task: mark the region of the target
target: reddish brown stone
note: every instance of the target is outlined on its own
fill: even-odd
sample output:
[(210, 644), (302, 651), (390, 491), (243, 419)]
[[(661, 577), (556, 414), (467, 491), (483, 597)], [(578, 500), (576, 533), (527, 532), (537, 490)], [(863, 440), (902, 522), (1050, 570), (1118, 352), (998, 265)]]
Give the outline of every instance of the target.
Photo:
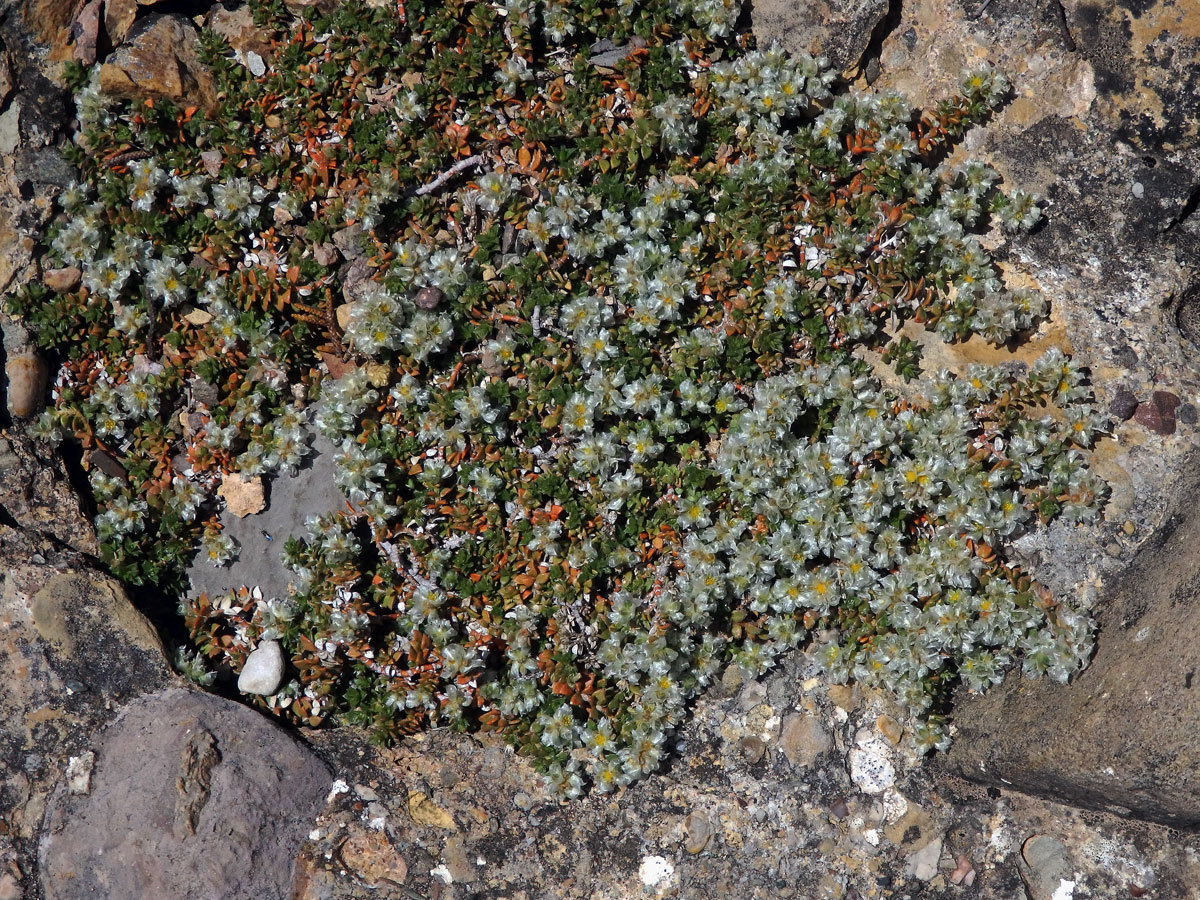
[(1180, 402), (1177, 395), (1164, 391), (1154, 391), (1150, 399), (1139, 404), (1134, 415), (1135, 420), (1151, 431), (1161, 435), (1169, 435), (1174, 433), (1176, 429), (1176, 419), (1175, 412)]
[(74, 46), (73, 54), (75, 59), (86, 66), (94, 65), (97, 58), (97, 47), (101, 10), (101, 0), (92, 0), (83, 6), (75, 20), (72, 30), (72, 34)]

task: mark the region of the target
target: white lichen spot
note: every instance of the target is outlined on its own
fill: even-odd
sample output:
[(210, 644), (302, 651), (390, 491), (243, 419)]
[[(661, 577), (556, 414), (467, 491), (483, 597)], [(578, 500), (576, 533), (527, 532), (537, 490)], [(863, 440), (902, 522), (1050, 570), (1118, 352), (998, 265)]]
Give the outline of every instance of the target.
[(94, 751), (87, 751), (79, 756), (70, 757), (66, 771), (66, 776), (69, 793), (77, 795), (87, 795), (90, 790), (90, 779), (95, 758)]
[(654, 887), (674, 875), (674, 866), (662, 856), (652, 855), (644, 858), (639, 868), (639, 875), (644, 886), (649, 887)]
[(884, 792), (882, 803), (885, 821), (890, 824), (900, 820), (908, 812), (908, 801), (901, 793), (893, 788), (889, 788)]
[(334, 799), (340, 794), (347, 793), (350, 789), (348, 785), (344, 780), (339, 779), (334, 781), (326, 798), (326, 805)]
[(850, 774), (852, 780), (864, 793), (879, 793), (892, 786), (895, 781), (895, 771), (890, 758), (890, 749), (885, 740), (871, 730), (861, 728), (856, 737), (856, 746), (849, 751)]
[(453, 879), (445, 864), (441, 864), (430, 870), (430, 875), (440, 880), (445, 884), (451, 884)]
[(1061, 879), (1059, 884), (1051, 896), (1050, 900), (1073, 900), (1073, 893), (1077, 882), (1073, 880)]

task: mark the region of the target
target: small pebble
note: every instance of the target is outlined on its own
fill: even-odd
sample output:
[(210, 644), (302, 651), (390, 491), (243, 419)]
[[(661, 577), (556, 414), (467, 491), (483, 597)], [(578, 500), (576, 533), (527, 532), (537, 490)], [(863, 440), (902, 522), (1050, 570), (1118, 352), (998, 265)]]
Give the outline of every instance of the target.
[(765, 753), (766, 747), (765, 743), (759, 738), (755, 736), (743, 737), (739, 742), (739, 749), (746, 762), (751, 765), (757, 764), (763, 757)]
[(703, 815), (692, 811), (686, 818), (684, 824), (686, 833), (685, 846), (686, 851), (691, 854), (698, 854), (707, 846), (714, 833), (713, 824)]
[(278, 688), (284, 676), (284, 664), (282, 651), (278, 641), (267, 641), (262, 643), (248, 656), (238, 680), (238, 689), (244, 693), (263, 695), (272, 695)]
[(418, 290), (414, 298), (414, 302), (417, 307), (424, 310), (432, 310), (438, 307), (443, 297), (442, 291), (435, 287), (427, 286)]
[(90, 750), (79, 755), (70, 757), (66, 771), (66, 776), (69, 793), (77, 795), (87, 795), (90, 791), (90, 782), (96, 754)]
[(1051, 835), (1040, 834), (1027, 838), (1022, 847), (1022, 858), (1029, 868), (1028, 882), (1032, 900), (1051, 900), (1059, 891), (1064, 882), (1069, 882), (1072, 876), (1072, 869), (1066, 844)]
[(888, 715), (880, 715), (876, 721), (876, 725), (881, 734), (891, 743), (895, 746), (899, 746), (903, 736), (904, 730), (897, 720)]
[(943, 840), (939, 837), (924, 846), (909, 856), (906, 872), (921, 881), (929, 882), (937, 875)]
[(950, 881), (954, 884), (962, 884), (968, 887), (972, 885), (975, 879), (975, 871), (967, 855), (963, 854), (959, 854), (956, 861), (957, 865), (955, 869), (950, 876)]
[(45, 285), (52, 290), (61, 293), (71, 291), (79, 285), (81, 278), (81, 270), (76, 266), (45, 270), (42, 279)]
[(1194, 404), (1189, 403), (1185, 403), (1180, 406), (1176, 412), (1176, 416), (1179, 421), (1190, 426), (1196, 424), (1200, 416)]
[(323, 243), (313, 248), (313, 256), (316, 262), (323, 266), (327, 267), (335, 265), (338, 261), (340, 257), (337, 248), (330, 243)]
[(48, 367), (39, 354), (30, 350), (9, 355), (5, 366), (7, 379), (7, 406), (9, 414), (15, 418), (28, 418), (40, 412), (44, 404), (48, 375)]
[(830, 804), (830, 813), (838, 819), (844, 819), (849, 813), (849, 808), (845, 797), (838, 797)]
[(1115, 391), (1109, 405), (1109, 412), (1117, 419), (1121, 421), (1127, 421), (1134, 415), (1138, 406), (1138, 400), (1131, 390), (1124, 386), (1120, 386)]
[(780, 749), (791, 765), (801, 768), (812, 766), (820, 755), (828, 751), (832, 746), (832, 740), (818, 717), (806, 714), (790, 715), (783, 720), (779, 738)]

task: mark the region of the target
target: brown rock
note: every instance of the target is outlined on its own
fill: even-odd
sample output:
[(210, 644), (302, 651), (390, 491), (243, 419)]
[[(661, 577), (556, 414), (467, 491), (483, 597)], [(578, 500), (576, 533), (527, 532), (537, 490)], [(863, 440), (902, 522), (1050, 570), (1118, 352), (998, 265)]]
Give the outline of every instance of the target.
[(101, 66), (99, 75), (101, 91), (111, 96), (138, 99), (160, 97), (175, 101), (187, 100), (209, 110), (214, 106), (216, 89), (212, 75), (199, 60), (197, 31), (191, 21), (183, 16), (155, 14), (136, 22), (127, 39)]
[(7, 406), (9, 414), (16, 418), (27, 418), (37, 414), (44, 407), (48, 376), (48, 367), (37, 351), (27, 350), (9, 356), (5, 365), (5, 372), (7, 383)]
[(1124, 386), (1120, 386), (1115, 391), (1109, 405), (1109, 412), (1120, 421), (1126, 421), (1133, 417), (1139, 405), (1138, 400), (1131, 390)]
[(114, 47), (124, 42), (135, 20), (139, 8), (137, 0), (105, 0), (104, 7), (104, 24), (109, 39)]
[(688, 853), (695, 854), (702, 852), (709, 843), (714, 833), (713, 825), (707, 817), (700, 813), (692, 812), (684, 819), (685, 843), (685, 848)]
[(1139, 404), (1134, 415), (1134, 420), (1148, 429), (1160, 435), (1169, 435), (1174, 433), (1176, 429), (1176, 418), (1175, 413), (1180, 401), (1179, 397), (1173, 393), (1162, 391), (1154, 391), (1150, 399)]
[(88, 468), (96, 468), (110, 477), (119, 479), (123, 481), (127, 480), (128, 475), (122, 464), (109, 452), (95, 447), (85, 453), (85, 463)]
[(403, 884), (407, 876), (407, 864), (382, 831), (356, 829), (339, 849), (339, 856), (342, 862), (352, 874), (370, 888)]
[(754, 765), (761, 761), (765, 754), (766, 748), (765, 742), (760, 738), (756, 736), (747, 736), (739, 740), (738, 745), (740, 753), (747, 764)]
[(43, 284), (52, 290), (61, 293), (71, 291), (78, 287), (81, 279), (81, 270), (77, 267), (71, 266), (62, 268), (46, 270), (43, 274)]
[(266, 57), (271, 47), (269, 37), (265, 31), (254, 23), (253, 14), (249, 5), (245, 4), (230, 9), (218, 4), (214, 6), (209, 14), (207, 26), (217, 33), (225, 37), (233, 50), (243, 53), (253, 52)]
[(441, 290), (435, 287), (430, 286), (426, 286), (417, 291), (414, 300), (416, 306), (421, 309), (426, 310), (432, 310), (437, 308), (441, 301), (443, 294)]
[(337, 249), (332, 243), (323, 243), (313, 248), (313, 257), (320, 265), (328, 267), (336, 264), (340, 257)]
[(53, 59), (71, 59), (67, 46), (72, 40), (71, 30), (80, 6), (79, 0), (33, 0), (33, 2), (13, 7), (23, 10), (26, 25), (32, 34), (40, 41), (51, 48)]
[(779, 739), (780, 749), (792, 765), (799, 768), (811, 767), (819, 756), (830, 749), (832, 745), (831, 738), (818, 717), (806, 714), (788, 716), (783, 722)]

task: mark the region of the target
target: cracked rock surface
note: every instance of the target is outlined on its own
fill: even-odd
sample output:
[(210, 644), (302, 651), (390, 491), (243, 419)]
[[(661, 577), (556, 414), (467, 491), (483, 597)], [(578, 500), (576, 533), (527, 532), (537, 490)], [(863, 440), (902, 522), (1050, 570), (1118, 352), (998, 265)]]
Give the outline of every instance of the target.
[[(106, 896), (141, 896), (150, 878), (164, 896), (280, 896), (299, 900), (629, 897), (1039, 900), (1191, 897), (1200, 881), (1196, 804), (1191, 654), (1197, 584), (1190, 500), (1200, 375), (1195, 366), (1200, 300), (1194, 269), (1199, 232), (1199, 13), (1181, 0), (1033, 4), (1028, 0), (781, 3), (762, 0), (752, 10), (757, 36), (829, 53), (837, 66), (873, 89), (899, 88), (919, 105), (951, 93), (962, 71), (987, 60), (1014, 82), (1012, 102), (967, 138), (964, 153), (987, 159), (1013, 184), (1048, 197), (1044, 226), (997, 251), (1009, 283), (1042, 288), (1055, 312), (1023, 353), (1030, 358), (1050, 343), (1069, 348), (1090, 365), (1101, 404), (1127, 410), (1096, 455), (1114, 491), (1104, 522), (1090, 529), (1058, 528), (1023, 540), (1019, 555), (1055, 592), (1094, 606), (1102, 625), (1094, 667), (1069, 687), (1011, 680), (984, 698), (959, 698), (956, 746), (948, 757), (921, 764), (904, 753), (893, 709), (879, 696), (821, 682), (814, 661), (799, 653), (763, 681), (746, 683), (734, 671), (700, 701), (664, 771), (619, 793), (560, 804), (519, 757), (492, 739), (435, 731), (380, 750), (353, 728), (287, 735), (250, 710), (178, 686), (156, 635), (118, 587), (95, 567), (93, 534), (61, 464), (12, 429), (0, 445), (0, 866), (0, 898), (68, 898), (84, 882)], [(70, 177), (53, 145), (65, 122), (62, 93), (50, 79), (58, 62), (71, 56), (78, 3), (35, 0), (0, 13), (0, 147), (0, 235), (0, 286), (39, 276), (32, 238), (46, 222), (56, 188)], [(992, 359), (978, 341), (950, 346), (918, 334), (930, 369)], [(151, 14), (93, 0), (91, 14), (136, 37)], [(247, 545), (290, 507), (268, 485), (267, 510), (238, 520)], [(166, 867), (127, 842), (135, 827), (152, 827)], [(72, 847), (99, 849), (128, 863), (121, 872)], [(21, 20), (34, 26), (48, 52), (28, 52)], [(1014, 787), (1098, 808), (1080, 809), (1014, 791)], [(145, 814), (114, 812), (119, 794)], [(252, 47), (244, 14), (230, 25)]]

